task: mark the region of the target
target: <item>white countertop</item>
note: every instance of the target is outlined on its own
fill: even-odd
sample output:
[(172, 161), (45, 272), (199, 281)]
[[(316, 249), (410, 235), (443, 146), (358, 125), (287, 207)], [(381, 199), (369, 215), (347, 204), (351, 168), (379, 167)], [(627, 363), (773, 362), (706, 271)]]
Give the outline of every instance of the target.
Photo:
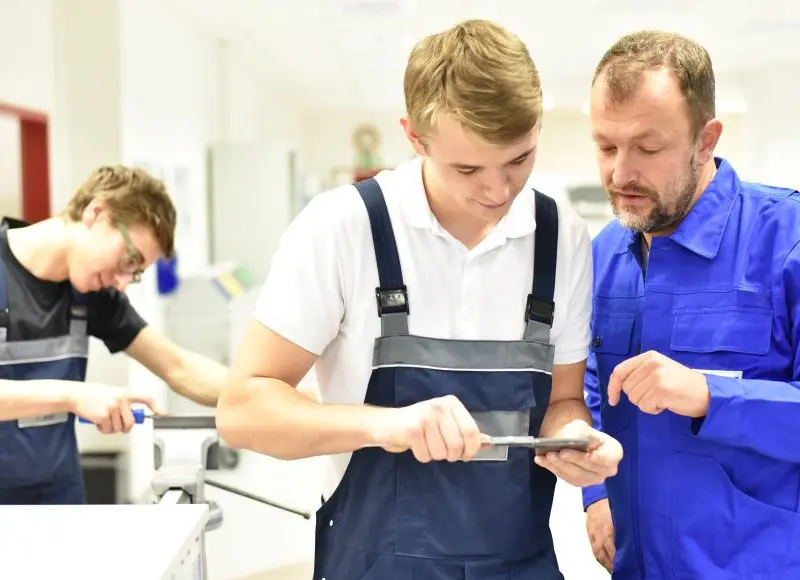
[(180, 563), (205, 525), (208, 517), (208, 505), (182, 504), (175, 505), (0, 506), (0, 578), (19, 580), (41, 580), (47, 578), (64, 578), (86, 580), (161, 580)]

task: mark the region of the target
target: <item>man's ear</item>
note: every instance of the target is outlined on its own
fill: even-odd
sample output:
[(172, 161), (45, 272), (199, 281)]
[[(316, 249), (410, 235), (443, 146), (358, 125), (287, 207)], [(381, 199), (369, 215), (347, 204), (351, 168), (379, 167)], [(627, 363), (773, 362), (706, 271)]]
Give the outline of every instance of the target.
[(402, 117), (399, 122), (403, 128), (407, 138), (411, 144), (416, 154), (422, 156), (428, 155), (426, 149), (421, 137), (413, 128), (408, 118), (406, 117)]
[(99, 218), (106, 209), (106, 207), (102, 199), (98, 197), (89, 202), (83, 212), (81, 222), (88, 227), (91, 227)]
[(714, 152), (721, 135), (723, 128), (722, 123), (716, 118), (707, 122), (700, 132), (699, 136), (698, 161), (701, 165), (706, 163), (713, 158)]

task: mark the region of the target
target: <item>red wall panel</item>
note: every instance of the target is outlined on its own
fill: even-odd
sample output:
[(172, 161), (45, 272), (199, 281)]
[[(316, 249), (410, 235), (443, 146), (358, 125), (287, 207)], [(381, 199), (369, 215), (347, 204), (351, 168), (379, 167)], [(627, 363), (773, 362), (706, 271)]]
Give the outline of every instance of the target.
[(50, 189), (48, 131), (48, 118), (46, 114), (37, 111), (0, 102), (0, 115), (16, 117), (20, 124), (20, 149), (21, 153), (22, 197), (23, 219), (30, 222), (36, 222), (50, 217)]

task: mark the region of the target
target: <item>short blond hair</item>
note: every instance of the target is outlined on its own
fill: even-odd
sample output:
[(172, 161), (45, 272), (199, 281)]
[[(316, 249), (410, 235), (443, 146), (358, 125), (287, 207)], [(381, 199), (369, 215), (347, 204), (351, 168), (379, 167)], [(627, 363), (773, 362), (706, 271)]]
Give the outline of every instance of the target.
[(170, 259), (174, 254), (174, 242), (176, 223), (176, 210), (163, 182), (142, 169), (115, 165), (101, 167), (92, 173), (78, 189), (69, 202), (64, 213), (72, 221), (80, 221), (85, 209), (94, 199), (101, 198), (112, 219), (128, 226), (138, 225), (147, 227), (153, 232), (165, 257)]
[(451, 114), (466, 128), (492, 143), (507, 144), (523, 137), (535, 128), (542, 118), (542, 89), (539, 73), (525, 45), (517, 36), (496, 24), (486, 20), (467, 20), (441, 33), (426, 37), (415, 45), (409, 57), (404, 79), (405, 104), (411, 127), (424, 139), (435, 127), (437, 117), (442, 114)]
[(642, 30), (623, 36), (604, 54), (596, 68), (593, 85), (602, 74), (605, 87), (613, 104), (622, 104), (632, 97), (641, 84), (644, 71), (665, 67), (677, 81), (687, 104), (693, 129), (696, 133), (709, 121), (715, 117), (715, 77), (710, 56), (706, 49), (695, 41), (679, 34), (656, 30)]

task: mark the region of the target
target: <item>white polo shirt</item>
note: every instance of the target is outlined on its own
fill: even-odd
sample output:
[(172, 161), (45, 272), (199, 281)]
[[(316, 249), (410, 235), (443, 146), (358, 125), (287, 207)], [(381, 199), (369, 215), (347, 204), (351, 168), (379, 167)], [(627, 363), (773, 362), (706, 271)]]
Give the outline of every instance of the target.
[[(315, 365), (319, 392), (324, 402), (358, 404), (364, 401), (371, 370), (373, 344), (381, 329), (374, 293), (379, 281), (369, 220), (364, 203), (353, 185), (348, 185), (317, 195), (285, 231), (258, 300), (254, 318), (280, 335), (320, 357)], [(515, 340), (523, 338), (526, 300), (532, 288), (535, 200), (533, 189), (527, 186), (514, 201), (508, 213), (479, 245), (469, 251), (438, 224), (428, 204), (422, 181), (422, 164), (419, 158), (376, 176), (385, 197), (396, 240), (409, 302), (409, 333), (430, 337), (456, 339)], [(568, 364), (585, 360), (589, 351), (592, 286), (591, 243), (586, 224), (571, 208), (559, 203), (559, 237), (555, 294), (555, 316), (550, 338), (555, 346), (555, 364)], [(328, 498), (342, 478), (351, 454), (331, 457), (331, 470), (324, 487)]]

